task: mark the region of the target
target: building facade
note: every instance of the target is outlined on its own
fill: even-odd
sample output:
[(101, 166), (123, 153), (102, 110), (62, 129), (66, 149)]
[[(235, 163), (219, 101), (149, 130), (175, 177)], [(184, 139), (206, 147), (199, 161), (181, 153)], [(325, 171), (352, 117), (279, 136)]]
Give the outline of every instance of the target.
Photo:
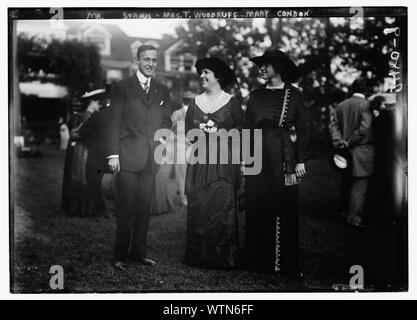
[(49, 39), (55, 38), (63, 40), (70, 39), (75, 39), (96, 44), (99, 49), (101, 56), (101, 64), (103, 72), (103, 82), (106, 84), (111, 84), (127, 77), (135, 73), (137, 69), (134, 59), (136, 55), (137, 48), (143, 44), (149, 44), (155, 46), (159, 52), (159, 59), (156, 76), (160, 81), (170, 88), (173, 102), (177, 106), (180, 104), (183, 93), (188, 90), (199, 91), (199, 81), (194, 66), (196, 58), (192, 53), (184, 51), (183, 41), (171, 37), (167, 37), (162, 39), (131, 37), (126, 34), (119, 26), (108, 23), (103, 23), (79, 21), (51, 21), (47, 20), (27, 21), (22, 21), (18, 22), (17, 33), (25, 33), (31, 36), (43, 37)]

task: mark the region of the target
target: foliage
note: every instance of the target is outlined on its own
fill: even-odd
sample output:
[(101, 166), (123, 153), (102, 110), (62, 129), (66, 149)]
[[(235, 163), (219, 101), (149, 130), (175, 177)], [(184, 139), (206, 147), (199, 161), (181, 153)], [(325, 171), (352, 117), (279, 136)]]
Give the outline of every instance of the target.
[(84, 92), (99, 86), (102, 82), (101, 57), (98, 49), (95, 45), (81, 42), (77, 40), (66, 40), (62, 41), (57, 39), (48, 40), (46, 39), (33, 37), (29, 38), (24, 34), (20, 34), (18, 38), (18, 64), (20, 81), (40, 80), (46, 82), (53, 82), (60, 85), (66, 86), (71, 96), (77, 96)]
[(210, 56), (216, 56), (226, 61), (235, 71), (239, 79), (243, 97), (247, 97), (250, 90), (259, 85), (257, 77), (257, 67), (250, 62), (248, 58), (261, 54), (268, 48), (276, 48), (288, 53), (298, 66), (300, 75), (299, 85), (302, 89), (310, 116), (310, 125), (313, 140), (322, 141), (326, 138), (330, 107), (347, 97), (348, 88), (356, 77), (360, 76), (368, 82), (370, 93), (378, 89), (388, 75), (389, 47), (389, 39), (383, 35), (383, 29), (390, 26), (395, 21), (391, 17), (365, 18), (363, 28), (352, 28), (348, 18), (285, 18), (247, 20), (243, 19), (217, 20), (188, 20), (187, 25), (177, 26), (176, 33), (186, 44), (185, 50), (192, 52), (199, 58)]

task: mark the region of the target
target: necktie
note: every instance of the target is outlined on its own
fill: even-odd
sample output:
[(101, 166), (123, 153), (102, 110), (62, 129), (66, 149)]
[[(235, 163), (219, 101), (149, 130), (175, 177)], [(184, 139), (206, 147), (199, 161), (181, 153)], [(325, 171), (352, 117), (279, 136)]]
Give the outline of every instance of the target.
[(143, 90), (144, 90), (147, 95), (149, 91), (149, 80), (147, 79), (143, 84)]

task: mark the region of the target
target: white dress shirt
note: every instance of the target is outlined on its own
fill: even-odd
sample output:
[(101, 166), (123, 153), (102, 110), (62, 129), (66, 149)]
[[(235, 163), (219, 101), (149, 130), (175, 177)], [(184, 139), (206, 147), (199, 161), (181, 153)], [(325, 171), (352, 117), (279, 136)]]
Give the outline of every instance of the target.
[(136, 74), (137, 77), (143, 89), (145, 90), (145, 86), (147, 82), (147, 87), (149, 91), (151, 81), (151, 77), (147, 77), (145, 76), (138, 70)]

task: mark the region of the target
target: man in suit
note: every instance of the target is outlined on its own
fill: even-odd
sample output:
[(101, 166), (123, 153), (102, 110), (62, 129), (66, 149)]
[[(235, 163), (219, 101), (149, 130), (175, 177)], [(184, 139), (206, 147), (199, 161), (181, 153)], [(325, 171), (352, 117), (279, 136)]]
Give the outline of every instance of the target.
[(357, 226), (362, 225), (362, 220), (369, 179), (373, 170), (373, 144), (371, 136), (361, 139), (357, 139), (358, 132), (363, 132), (372, 125), (372, 116), (369, 110), (369, 105), (365, 97), (366, 89), (362, 81), (358, 79), (353, 82), (352, 87), (352, 97), (342, 102), (336, 107), (335, 114), (330, 123), (330, 131), (333, 144), (335, 148), (347, 148), (351, 157), (351, 171), (343, 177), (342, 186), (342, 193), (348, 192), (346, 194), (342, 194), (342, 198), (346, 197), (347, 201), (347, 222), (352, 225)]
[(146, 241), (155, 183), (155, 176), (158, 166), (154, 159), (154, 151), (159, 143), (154, 141), (154, 133), (161, 128), (171, 128), (171, 102), (169, 89), (152, 78), (155, 72), (158, 60), (158, 55), (155, 47), (148, 45), (141, 45), (137, 51), (136, 63), (138, 67), (137, 73), (128, 78), (117, 83), (113, 86), (110, 105), (106, 127), (106, 142), (108, 165), (113, 172), (118, 171), (120, 200), (118, 205), (116, 239), (113, 266), (118, 269), (125, 269), (129, 260), (134, 261), (147, 265), (153, 265), (157, 263), (146, 256)]

